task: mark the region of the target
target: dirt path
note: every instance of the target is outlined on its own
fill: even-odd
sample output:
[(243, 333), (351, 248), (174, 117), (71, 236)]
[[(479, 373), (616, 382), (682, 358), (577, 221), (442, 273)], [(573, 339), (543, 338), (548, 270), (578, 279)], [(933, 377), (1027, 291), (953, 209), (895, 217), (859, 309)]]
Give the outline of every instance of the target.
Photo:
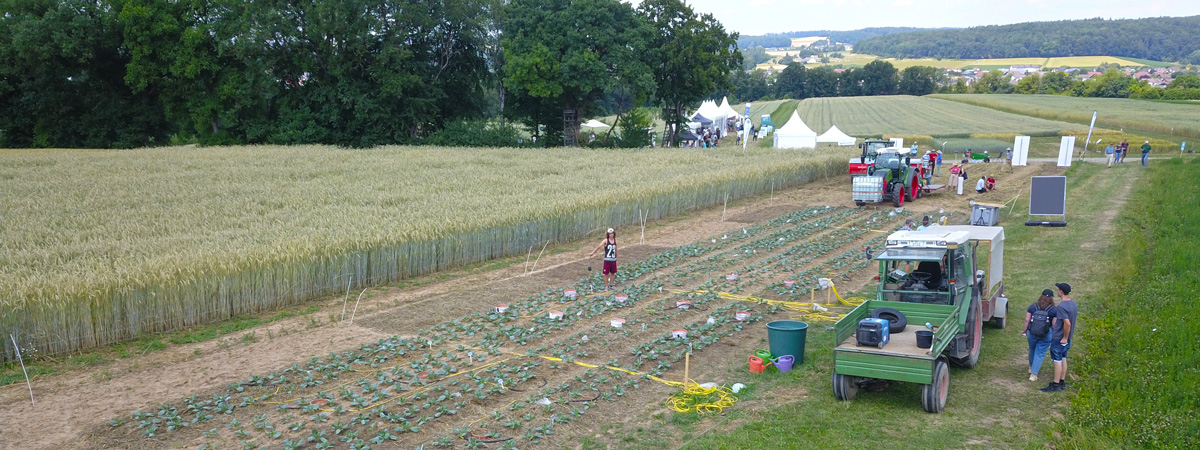
[[(32, 383), (37, 404), (32, 406), (23, 385), (0, 387), (0, 423), (13, 425), (0, 429), (0, 448), (93, 448), (85, 438), (90, 431), (110, 419), (127, 416), (135, 410), (148, 410), (163, 402), (176, 402), (189, 394), (214, 390), (250, 377), (397, 335), (406, 336), (433, 324), (483, 310), (507, 299), (523, 298), (538, 291), (563, 287), (587, 274), (586, 268), (599, 269), (599, 259), (585, 257), (595, 243), (589, 240), (549, 248), (538, 258), (535, 250), (530, 258), (509, 258), (510, 265), (490, 270), (472, 269), (431, 276), (420, 286), (408, 289), (383, 288), (370, 290), (358, 306), (353, 322), (341, 319), (345, 305), (341, 296), (316, 302), (321, 310), (206, 342), (172, 346), (162, 351), (37, 379)], [(688, 243), (809, 206), (849, 206), (847, 180), (841, 177), (814, 185), (778, 192), (774, 196), (731, 204), (726, 212), (718, 208), (648, 225), (642, 244), (639, 229), (620, 229), (622, 261), (635, 260), (674, 246)], [(1024, 183), (1005, 181), (1062, 171), (1045, 164), (1019, 168), (1017, 175), (1000, 174), (999, 189), (994, 193), (956, 195), (943, 191), (917, 201), (913, 209), (969, 212), (968, 200), (1003, 202), (1017, 195)], [(728, 349), (738, 355), (760, 343), (748, 340)], [(639, 404), (635, 409), (648, 411), (662, 406), (657, 400), (651, 404)], [(844, 290), (858, 290), (862, 284), (861, 279)], [(609, 407), (619, 415), (625, 413), (625, 407)]]

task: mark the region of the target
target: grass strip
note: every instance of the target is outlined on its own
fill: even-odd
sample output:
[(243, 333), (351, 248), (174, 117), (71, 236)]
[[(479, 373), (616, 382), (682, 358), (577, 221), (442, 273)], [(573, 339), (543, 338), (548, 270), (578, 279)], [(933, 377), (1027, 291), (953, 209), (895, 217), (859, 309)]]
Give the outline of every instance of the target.
[(1088, 318), (1082, 319), (1078, 335), (1089, 347), (1072, 372), (1082, 376), (1079, 391), (1061, 428), (1072, 446), (1082, 448), (1122, 447), (1167, 448), (1194, 448), (1200, 433), (1200, 340), (1196, 339), (1193, 298), (1200, 289), (1200, 236), (1200, 192), (1180, 182), (1180, 175), (1200, 170), (1200, 162), (1190, 159), (1153, 163), (1115, 225), (1120, 232), (1105, 259), (1101, 289), (1089, 297), (1093, 305)]

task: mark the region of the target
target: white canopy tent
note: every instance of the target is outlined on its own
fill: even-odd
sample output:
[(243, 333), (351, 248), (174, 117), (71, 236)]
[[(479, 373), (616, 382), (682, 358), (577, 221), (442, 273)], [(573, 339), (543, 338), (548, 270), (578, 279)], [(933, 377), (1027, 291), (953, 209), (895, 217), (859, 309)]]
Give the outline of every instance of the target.
[(699, 114), (712, 120), (712, 127), (718, 131), (720, 137), (724, 137), (727, 133), (725, 125), (729, 115), (724, 111), (712, 100), (706, 100), (701, 105), (699, 109), (692, 115)]
[(774, 148), (816, 148), (817, 140), (817, 134), (808, 127), (794, 110), (791, 117), (784, 126), (775, 131), (774, 136)]
[(581, 124), (582, 127), (595, 128), (606, 128), (611, 127), (606, 124), (595, 119), (591, 119)]
[(729, 102), (727, 97), (723, 97), (722, 103), (719, 107), (721, 111), (725, 113), (727, 117), (739, 119), (742, 119), (743, 116), (730, 106)]
[(856, 142), (856, 138), (847, 135), (834, 125), (829, 130), (817, 137), (817, 141), (818, 143), (822, 142), (835, 143), (840, 146), (853, 146)]

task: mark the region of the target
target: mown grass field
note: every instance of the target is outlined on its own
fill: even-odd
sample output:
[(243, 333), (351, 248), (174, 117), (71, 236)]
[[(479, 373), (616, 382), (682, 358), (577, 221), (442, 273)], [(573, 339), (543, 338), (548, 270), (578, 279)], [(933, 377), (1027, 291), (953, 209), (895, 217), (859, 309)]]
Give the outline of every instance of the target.
[[(527, 251), (532, 247), (579, 238), (610, 226), (633, 225), (641, 212), (654, 219), (844, 172), (846, 154), (799, 155), (795, 151), (666, 149), (643, 151), (556, 149), (543, 150), (388, 147), (366, 150), (344, 150), (326, 147), (227, 147), (223, 148), (163, 148), (126, 151), (0, 150), (0, 215), (6, 222), (0, 233), (0, 328), (17, 335), (23, 346), (51, 355), (120, 341), (149, 332), (164, 331), (274, 309), (321, 296)], [(10, 342), (4, 356), (16, 358)]]
[(899, 96), (879, 96), (873, 97), (811, 98), (799, 102), (796, 110), (807, 125), (819, 134), (824, 132), (834, 125), (849, 135), (857, 137), (884, 135), (921, 135), (966, 137), (978, 133), (1022, 133), (1036, 135), (1056, 134), (1064, 130), (1079, 128), (1077, 124), (1028, 117), (944, 100), (925, 97)]
[(1071, 446), (1081, 448), (1195, 448), (1200, 431), (1200, 342), (1196, 338), (1192, 299), (1200, 289), (1200, 240), (1195, 231), (1200, 228), (1200, 194), (1195, 189), (1181, 188), (1180, 174), (1193, 173), (1200, 168), (1196, 159), (1154, 160), (1115, 223), (1118, 233), (1113, 246), (1096, 270), (1102, 283), (1097, 290), (1083, 294), (1081, 304), (1089, 315), (1082, 319), (1078, 338), (1088, 344), (1088, 350), (1074, 367), (1075, 373), (1084, 375), (1078, 384), (1079, 391), (1061, 427)]
[(1016, 94), (1002, 95), (980, 94), (935, 94), (930, 97), (1051, 120), (1071, 122), (1086, 126), (1090, 122), (1093, 111), (1098, 111), (1097, 127), (1138, 131), (1181, 137), (1200, 138), (1200, 103), (1186, 104), (1130, 99), (1085, 98), (1049, 95), (1020, 95)]

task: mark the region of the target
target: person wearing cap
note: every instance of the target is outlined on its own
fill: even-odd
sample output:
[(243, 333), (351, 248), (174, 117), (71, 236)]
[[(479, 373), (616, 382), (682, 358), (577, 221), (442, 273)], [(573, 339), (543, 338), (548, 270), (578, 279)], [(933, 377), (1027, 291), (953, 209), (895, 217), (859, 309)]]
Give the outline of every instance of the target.
[[(1027, 337), (1029, 348), (1029, 381), (1037, 381), (1039, 370), (1050, 347), (1052, 336), (1051, 330), (1057, 315), (1057, 309), (1054, 303), (1054, 292), (1049, 289), (1044, 289), (1041, 296), (1027, 308), (1022, 335)], [(1042, 335), (1037, 337), (1036, 333), (1030, 333), (1030, 328), (1034, 315), (1037, 311), (1044, 311), (1051, 323), (1050, 328)]]
[(612, 290), (615, 286), (615, 275), (617, 271), (617, 247), (616, 234), (614, 228), (608, 228), (606, 234), (605, 239), (593, 249), (589, 256), (594, 256), (596, 252), (602, 248), (604, 249), (603, 268), (602, 272), (605, 278), (605, 290)]
[(913, 228), (914, 223), (912, 219), (905, 219), (905, 223), (904, 224), (898, 231), (914, 231), (914, 226)]
[(932, 151), (936, 159), (936, 176), (941, 177), (941, 170), (943, 162), (942, 152), (935, 149)]
[(1141, 146), (1142, 154), (1142, 166), (1146, 166), (1148, 162), (1148, 158), (1152, 148), (1148, 140)]
[(918, 231), (924, 231), (928, 229), (932, 226), (930, 222), (931, 218), (927, 215), (922, 218), (922, 225), (918, 226), (916, 229)]
[(1054, 378), (1046, 387), (1041, 389), (1044, 392), (1059, 392), (1065, 390), (1065, 380), (1068, 368), (1067, 361), (1067, 356), (1077, 324), (1078, 308), (1076, 303), (1070, 296), (1072, 289), (1068, 283), (1056, 283), (1057, 292), (1062, 300), (1057, 306), (1057, 319), (1053, 325), (1050, 350), (1051, 359), (1054, 366)]
[(1005, 151), (1004, 158), (1005, 156), (1005, 163), (1003, 168), (1002, 166), (1002, 172), (1006, 168), (1011, 174), (1012, 170), (1012, 162), (1013, 152), (1011, 147), (1007, 147)]

